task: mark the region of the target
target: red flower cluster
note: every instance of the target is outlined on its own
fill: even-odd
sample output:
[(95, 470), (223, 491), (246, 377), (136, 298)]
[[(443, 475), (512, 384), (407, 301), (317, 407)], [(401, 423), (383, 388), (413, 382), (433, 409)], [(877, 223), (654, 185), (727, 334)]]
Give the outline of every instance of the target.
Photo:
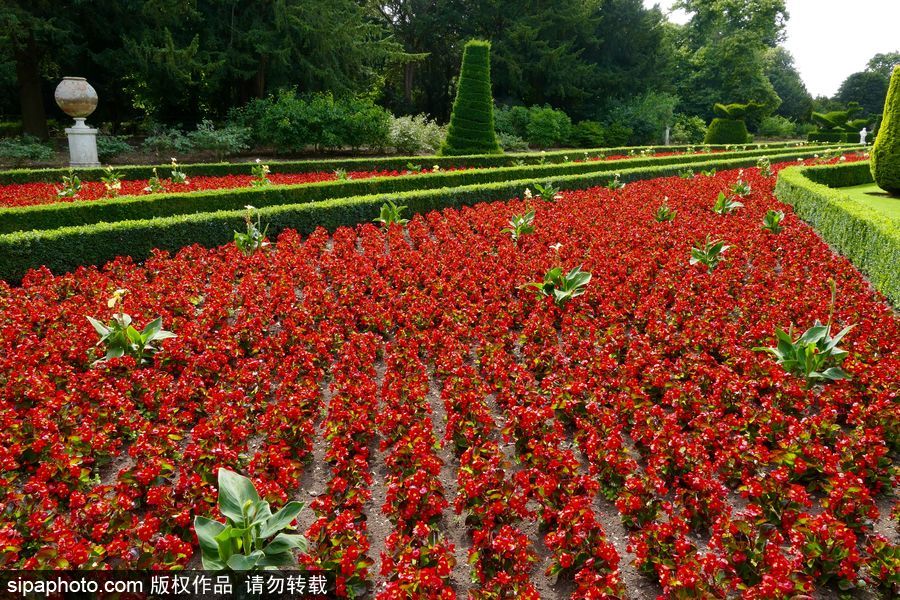
[[(741, 177), (753, 188), (740, 209), (726, 217), (710, 209), (717, 195), (736, 183), (738, 172), (628, 183), (624, 189), (565, 192), (557, 203), (533, 202), (535, 232), (514, 241), (500, 230), (527, 206), (520, 200), (431, 213), (384, 232), (370, 224), (302, 238), (289, 230), (263, 251), (245, 257), (234, 245), (157, 254), (139, 266), (126, 259), (60, 276), (33, 270), (16, 289), (0, 281), (0, 560), (5, 567), (178, 567), (197, 559), (191, 516), (215, 513), (215, 470), (221, 466), (248, 473), (265, 496), (276, 502), (299, 496), (325, 467), (307, 534), (312, 545), (304, 563), (335, 570), (341, 595), (355, 596), (378, 580), (379, 598), (452, 598), (463, 571), (447, 528), (454, 510), (465, 521), (472, 598), (538, 598), (535, 578), (541, 571), (571, 580), (576, 598), (620, 597), (626, 592), (602, 514), (617, 509), (640, 569), (658, 579), (667, 597), (781, 598), (809, 594), (821, 586), (871, 587), (890, 592), (896, 581), (898, 551), (887, 494), (897, 485), (900, 320), (854, 268), (771, 196), (773, 181), (748, 168)], [(753, 347), (771, 345), (775, 327), (802, 329), (829, 318), (829, 277), (838, 283), (834, 325), (858, 324), (842, 342), (851, 379), (810, 389)], [(108, 317), (107, 299), (117, 287), (128, 289), (125, 309), (140, 326), (161, 314), (165, 328), (177, 333), (146, 368), (125, 357), (90, 366), (102, 353), (84, 316)], [(559, 264), (594, 274), (586, 292), (562, 307), (521, 287)], [(688, 265), (691, 247), (708, 234), (731, 246), (715, 270)], [(779, 235), (761, 229), (763, 215), (771, 208), (787, 212)], [(372, 539), (373, 519), (387, 519), (392, 528), (382, 543)], [(664, 198), (677, 217), (661, 224), (652, 217)]]
[[(15, 207), (77, 201), (95, 201), (109, 197), (104, 183), (99, 181), (84, 181), (80, 193), (71, 197), (60, 197), (56, 194), (61, 184), (44, 183), (9, 184), (0, 186), (0, 207)], [(166, 178), (166, 169), (161, 169), (160, 175), (164, 193), (181, 193), (208, 190), (241, 188), (250, 187), (254, 178), (250, 175), (200, 176), (190, 175), (186, 183), (175, 183)], [(337, 176), (331, 172), (286, 173), (276, 173), (267, 175), (273, 185), (295, 185), (337, 180)], [(147, 191), (148, 179), (122, 180), (121, 187), (118, 191), (118, 196), (139, 196), (151, 194)], [(347, 173), (347, 177), (353, 179), (363, 179), (375, 177), (392, 177), (419, 173), (424, 171), (408, 171), (386, 170), (384, 171), (356, 171)]]

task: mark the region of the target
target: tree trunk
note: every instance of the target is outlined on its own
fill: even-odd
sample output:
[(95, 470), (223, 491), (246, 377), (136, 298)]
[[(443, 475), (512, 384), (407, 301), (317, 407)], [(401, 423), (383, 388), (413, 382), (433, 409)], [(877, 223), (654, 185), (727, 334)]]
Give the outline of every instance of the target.
[(265, 97), (266, 81), (266, 77), (269, 60), (268, 55), (262, 55), (259, 60), (257, 72), (254, 81), (254, 97), (261, 99)]
[(24, 134), (29, 134), (44, 140), (49, 139), (49, 134), (46, 115), (43, 103), (42, 89), (37, 48), (33, 38), (29, 38), (24, 47), (16, 49), (15, 54), (17, 80), (20, 91), (20, 101), (22, 120), (22, 130)]
[(407, 103), (411, 105), (412, 101), (415, 69), (415, 65), (411, 61), (404, 64), (404, 97)]

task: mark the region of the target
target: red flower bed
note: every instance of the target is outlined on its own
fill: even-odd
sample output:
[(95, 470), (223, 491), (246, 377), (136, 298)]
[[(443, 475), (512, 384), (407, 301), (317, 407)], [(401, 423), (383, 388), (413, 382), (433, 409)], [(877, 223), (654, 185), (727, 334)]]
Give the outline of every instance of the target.
[[(0, 185), (0, 207), (19, 207), (64, 202), (101, 200), (109, 197), (104, 183), (100, 181), (87, 181), (82, 183), (81, 191), (74, 196), (60, 196), (56, 193), (61, 187), (61, 183), (35, 183)], [(181, 193), (208, 190), (250, 187), (254, 178), (250, 175), (206, 176), (189, 176), (187, 182), (182, 184), (172, 182), (168, 177), (171, 169), (166, 167), (159, 171), (164, 193)], [(286, 174), (274, 172), (267, 176), (273, 185), (294, 185), (337, 180), (337, 175), (333, 172), (290, 173)], [(427, 168), (419, 171), (396, 170), (347, 172), (346, 176), (351, 179), (363, 179), (375, 177), (388, 177), (433, 172)], [(123, 180), (117, 195), (122, 196), (139, 196), (151, 194), (147, 189), (149, 180)], [(618, 160), (638, 157), (642, 154), (617, 155), (591, 160)], [(675, 151), (648, 155), (659, 157), (681, 154)], [(461, 170), (451, 167), (442, 170), (448, 171)]]
[[(896, 499), (887, 496), (897, 483), (900, 321), (857, 271), (771, 195), (774, 180), (747, 168), (742, 177), (753, 189), (733, 215), (714, 213), (715, 196), (736, 182), (738, 172), (628, 183), (624, 189), (565, 192), (557, 203), (532, 202), (535, 231), (515, 243), (501, 229), (526, 206), (520, 200), (435, 212), (384, 232), (370, 224), (302, 238), (290, 231), (252, 257), (232, 246), (157, 254), (141, 266), (124, 259), (60, 276), (34, 270), (17, 289), (0, 282), (0, 541), (3, 567), (177, 567), (197, 563), (191, 517), (215, 514), (215, 472), (220, 465), (247, 473), (272, 502), (307, 495), (300, 482), (325, 470), (306, 532), (312, 549), (302, 562), (335, 570), (342, 593), (351, 596), (368, 587), (380, 598), (449, 598), (471, 578), (471, 598), (539, 598), (536, 581), (547, 574), (568, 580), (575, 598), (613, 598), (626, 594), (622, 556), (609, 541), (609, 510), (627, 527), (636, 567), (657, 580), (668, 597), (785, 598), (821, 589), (869, 586), (889, 595), (896, 578)], [(843, 340), (850, 379), (811, 388), (753, 347), (772, 345), (776, 327), (804, 329), (829, 317), (829, 277), (838, 283), (834, 326), (857, 325)], [(146, 367), (122, 357), (91, 367), (103, 353), (85, 316), (109, 318), (107, 300), (117, 288), (129, 289), (124, 307), (140, 326), (159, 316), (175, 334)], [(522, 287), (558, 263), (594, 274), (586, 293), (560, 308)], [(716, 269), (688, 265), (691, 247), (709, 234), (731, 246)], [(768, 209), (786, 211), (781, 235), (761, 229)], [(660, 224), (653, 216), (665, 197), (676, 218)], [(447, 526), (456, 513), (469, 536), (451, 539)], [(309, 462), (318, 443), (324, 463)], [(389, 531), (372, 533), (376, 517)]]
[[(108, 197), (104, 183), (99, 181), (82, 181), (82, 190), (74, 197), (61, 197), (56, 194), (62, 184), (42, 183), (12, 184), (0, 187), (0, 206), (11, 207), (78, 201), (94, 201), (103, 199)], [(196, 191), (250, 187), (254, 178), (250, 175), (206, 176), (189, 176), (186, 183), (180, 184), (167, 179), (168, 169), (159, 172), (164, 192), (171, 193), (196, 192)], [(331, 172), (315, 172), (287, 174), (272, 173), (268, 177), (273, 185), (294, 185), (336, 180), (337, 176)], [(122, 180), (118, 196), (137, 196), (148, 195), (148, 179), (140, 180)], [(407, 171), (359, 171), (346, 173), (350, 179), (362, 179), (374, 177), (390, 177), (412, 174)]]

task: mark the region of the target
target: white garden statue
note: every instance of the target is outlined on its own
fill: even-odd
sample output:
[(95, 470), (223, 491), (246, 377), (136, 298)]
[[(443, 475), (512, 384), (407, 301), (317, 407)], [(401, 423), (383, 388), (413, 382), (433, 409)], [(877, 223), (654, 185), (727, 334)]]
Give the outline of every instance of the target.
[(861, 146), (866, 144), (866, 140), (868, 133), (867, 128), (864, 127), (859, 133), (860, 133), (860, 142)]

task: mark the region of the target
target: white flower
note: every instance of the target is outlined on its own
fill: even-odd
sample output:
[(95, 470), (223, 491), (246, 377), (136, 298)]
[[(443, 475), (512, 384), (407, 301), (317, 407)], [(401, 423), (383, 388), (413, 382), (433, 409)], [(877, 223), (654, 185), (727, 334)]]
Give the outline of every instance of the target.
[(245, 209), (251, 211), (255, 210), (255, 207), (251, 205), (245, 205)]
[(531, 191), (530, 188), (525, 187), (524, 196), (525, 198), (530, 200), (533, 196)]
[(846, 157), (842, 155), (839, 159), (839, 162), (844, 162), (846, 161)]
[(561, 243), (557, 242), (557, 243), (550, 246), (551, 249), (557, 254), (563, 245)]

